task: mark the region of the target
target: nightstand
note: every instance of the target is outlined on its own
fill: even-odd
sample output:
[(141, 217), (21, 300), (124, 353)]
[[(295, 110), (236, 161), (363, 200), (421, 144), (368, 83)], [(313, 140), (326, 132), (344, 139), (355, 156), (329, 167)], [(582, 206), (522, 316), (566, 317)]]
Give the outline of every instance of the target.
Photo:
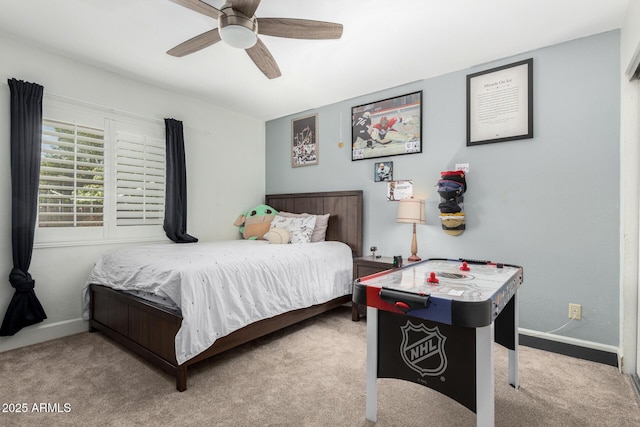
[[(354, 258), (353, 263), (353, 279), (355, 279), (390, 269), (394, 268), (393, 263), (393, 257), (385, 257), (375, 258), (372, 256), (366, 256), (362, 257)], [(352, 321), (359, 321), (361, 316), (358, 304), (352, 302)]]

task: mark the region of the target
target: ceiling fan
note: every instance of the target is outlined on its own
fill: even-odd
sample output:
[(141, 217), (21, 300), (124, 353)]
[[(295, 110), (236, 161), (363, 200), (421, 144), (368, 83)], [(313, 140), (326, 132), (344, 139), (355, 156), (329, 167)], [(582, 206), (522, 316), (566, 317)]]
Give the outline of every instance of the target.
[(257, 34), (279, 37), (298, 39), (337, 39), (341, 37), (343, 29), (341, 24), (322, 21), (288, 18), (257, 18), (254, 13), (262, 0), (227, 0), (220, 10), (200, 0), (170, 0), (173, 2), (217, 20), (218, 27), (194, 37), (182, 43), (167, 51), (169, 55), (180, 57), (190, 54), (217, 43), (221, 40), (233, 47), (244, 49), (255, 64), (269, 79), (277, 78), (282, 74), (275, 60)]

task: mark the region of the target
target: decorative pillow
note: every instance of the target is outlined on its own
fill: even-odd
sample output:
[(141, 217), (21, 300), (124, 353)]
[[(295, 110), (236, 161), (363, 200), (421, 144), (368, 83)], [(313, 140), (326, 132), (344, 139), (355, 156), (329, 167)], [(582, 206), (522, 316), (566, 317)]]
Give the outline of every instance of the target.
[(283, 228), (275, 227), (270, 230), (264, 237), (266, 239), (272, 244), (288, 244), (290, 239), (290, 232)]
[(319, 215), (315, 215), (306, 213), (299, 214), (287, 212), (279, 212), (278, 214), (285, 217), (291, 217), (298, 218), (314, 216), (316, 217), (316, 221), (313, 233), (311, 237), (311, 242), (316, 242), (325, 241), (326, 233), (328, 225), (330, 214)]
[(275, 228), (285, 228), (290, 234), (290, 243), (310, 243), (316, 221), (316, 217), (314, 216), (295, 218), (297, 217), (287, 217), (276, 215), (272, 221), (270, 227), (270, 231)]

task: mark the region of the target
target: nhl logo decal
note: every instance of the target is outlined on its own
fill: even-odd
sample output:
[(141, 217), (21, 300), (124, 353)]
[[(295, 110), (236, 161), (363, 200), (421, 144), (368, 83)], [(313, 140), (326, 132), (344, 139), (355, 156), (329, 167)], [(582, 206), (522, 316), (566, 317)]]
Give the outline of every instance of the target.
[(444, 344), (447, 338), (441, 334), (437, 326), (433, 328), (427, 328), (423, 323), (417, 326), (408, 321), (405, 325), (401, 327), (402, 335), (402, 340), (400, 348), (401, 357), (407, 366), (418, 373), (422, 376), (438, 376), (445, 372), (447, 368), (447, 358), (444, 349)]

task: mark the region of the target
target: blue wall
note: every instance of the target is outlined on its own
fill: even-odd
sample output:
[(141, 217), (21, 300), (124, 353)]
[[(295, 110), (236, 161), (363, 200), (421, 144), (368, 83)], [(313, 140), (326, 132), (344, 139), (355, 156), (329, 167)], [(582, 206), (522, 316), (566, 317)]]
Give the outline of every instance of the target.
[[(381, 254), (409, 256), (412, 226), (395, 222), (397, 203), (386, 201), (386, 184), (373, 182), (374, 159), (351, 162), (350, 110), (354, 106), (419, 90), (423, 90), (423, 153), (385, 158), (394, 162), (394, 179), (413, 179), (415, 196), (426, 198), (427, 224), (418, 226), (419, 255), (423, 257), (462, 257), (486, 259), (523, 265), (526, 280), (520, 294), (520, 327), (541, 332), (554, 330), (568, 321), (568, 303), (582, 304), (583, 320), (573, 322), (556, 334), (600, 344), (619, 346), (619, 187), (620, 103), (620, 31), (611, 31), (484, 64), (473, 68), (431, 78), (271, 121), (266, 124), (266, 192), (271, 193), (364, 189), (364, 248), (377, 245)], [(466, 147), (466, 75), (528, 58), (533, 58), (534, 82), (534, 138), (470, 147)], [(468, 190), (465, 196), (467, 230), (460, 236), (449, 236), (441, 230), (435, 185), (441, 171), (453, 169), (456, 163), (469, 163)], [(290, 164), (291, 118), (318, 113), (319, 137), (319, 165), (292, 168)]]

